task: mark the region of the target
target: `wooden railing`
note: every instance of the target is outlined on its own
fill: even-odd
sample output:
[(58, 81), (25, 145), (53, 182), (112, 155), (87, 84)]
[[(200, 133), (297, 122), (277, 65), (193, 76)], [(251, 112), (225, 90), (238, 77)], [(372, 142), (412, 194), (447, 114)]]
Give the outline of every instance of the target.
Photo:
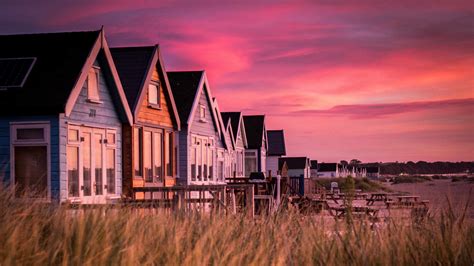
[(132, 198), (122, 200), (122, 204), (140, 208), (163, 208), (180, 211), (196, 211), (207, 212), (230, 213), (235, 213), (238, 211), (245, 212), (250, 215), (253, 215), (254, 209), (254, 202), (253, 204), (254, 193), (253, 186), (248, 184), (223, 184), (221, 185), (194, 185), (167, 187), (137, 187), (133, 188)]

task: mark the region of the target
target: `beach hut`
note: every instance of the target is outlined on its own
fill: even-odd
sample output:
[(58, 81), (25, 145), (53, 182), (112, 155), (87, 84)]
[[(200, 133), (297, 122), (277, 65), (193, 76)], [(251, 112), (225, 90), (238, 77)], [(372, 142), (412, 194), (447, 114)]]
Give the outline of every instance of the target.
[(245, 125), (245, 129), (247, 140), (247, 148), (245, 151), (245, 176), (249, 177), (252, 172), (261, 172), (266, 173), (266, 163), (268, 146), (267, 137), (267, 133), (265, 125), (265, 115), (245, 115), (243, 118)]
[(192, 184), (196, 185), (211, 184), (225, 184), (225, 180), (223, 175), (218, 175), (217, 162), (224, 161), (225, 145), (222, 136), (218, 118), (214, 110), (213, 99), (205, 71), (186, 71), (182, 72), (168, 72), (168, 77), (172, 90), (181, 122), (181, 129), (178, 135), (179, 155), (179, 177), (177, 181), (182, 184)]
[(180, 127), (180, 122), (173, 95), (168, 80), (160, 50), (158, 45), (152, 46), (111, 48), (111, 52), (119, 74), (133, 117), (133, 126), (124, 126), (123, 143), (123, 164), (124, 174), (123, 183), (125, 195), (130, 196), (134, 187), (167, 187), (176, 185), (177, 167), (177, 133)]
[(35, 198), (42, 201), (71, 202), (91, 204), (108, 202), (119, 198), (122, 192), (122, 131), (123, 125), (131, 126), (132, 118), (103, 30), (98, 31), (13, 35), (0, 35), (0, 137), (0, 180), (14, 189), (15, 196), (25, 198)]
[(228, 124), (227, 128), (231, 130), (233, 136), (235, 141), (234, 155), (232, 160), (234, 165), (233, 169), (232, 176), (239, 177), (239, 178), (244, 177), (245, 165), (245, 160), (244, 156), (247, 145), (247, 141), (245, 133), (245, 125), (243, 119), (242, 112), (223, 112), (221, 113), (224, 123), (224, 124)]

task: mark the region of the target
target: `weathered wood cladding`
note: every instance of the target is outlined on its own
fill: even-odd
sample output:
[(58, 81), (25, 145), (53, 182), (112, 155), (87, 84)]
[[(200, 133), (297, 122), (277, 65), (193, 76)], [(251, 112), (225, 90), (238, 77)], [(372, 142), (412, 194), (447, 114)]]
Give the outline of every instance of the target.
[(169, 98), (164, 92), (165, 88), (163, 87), (164, 79), (159, 79), (159, 75), (157, 70), (155, 66), (152, 76), (152, 80), (159, 81), (160, 90), (160, 109), (149, 107), (148, 94), (146, 91), (142, 101), (139, 105), (138, 109), (137, 122), (142, 123), (150, 124), (171, 129), (174, 127), (171, 113), (173, 112), (171, 106), (167, 103)]
[(179, 165), (178, 172), (179, 177), (178, 182), (178, 183), (182, 184), (186, 184), (188, 178), (189, 160), (188, 153), (189, 155), (188, 138), (187, 127), (182, 127), (180, 132), (177, 133), (179, 139), (178, 156)]

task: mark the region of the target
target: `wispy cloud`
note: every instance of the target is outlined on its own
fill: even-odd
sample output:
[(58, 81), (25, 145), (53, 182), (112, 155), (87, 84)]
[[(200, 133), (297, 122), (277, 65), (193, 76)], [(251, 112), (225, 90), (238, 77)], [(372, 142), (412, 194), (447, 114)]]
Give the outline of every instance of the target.
[(292, 112), (288, 115), (293, 115), (316, 116), (320, 115), (327, 116), (346, 116), (353, 119), (375, 119), (386, 118), (394, 115), (414, 112), (436, 110), (444, 110), (453, 108), (460, 109), (466, 112), (471, 112), (474, 120), (474, 98), (467, 99), (456, 99), (437, 101), (411, 102), (401, 103), (368, 104), (340, 105), (324, 110), (312, 109), (301, 110)]

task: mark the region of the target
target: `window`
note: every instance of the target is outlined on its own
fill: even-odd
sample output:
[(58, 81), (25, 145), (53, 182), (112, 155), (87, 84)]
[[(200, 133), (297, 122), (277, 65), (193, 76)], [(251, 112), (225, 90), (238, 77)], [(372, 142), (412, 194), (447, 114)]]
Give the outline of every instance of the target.
[(154, 154), (153, 158), (154, 166), (154, 170), (155, 182), (163, 182), (163, 166), (162, 168), (163, 162), (163, 138), (162, 134), (157, 132), (153, 132), (153, 150)]
[(214, 180), (214, 160), (215, 152), (214, 141), (212, 138), (201, 136), (192, 136), (192, 144), (190, 148), (191, 172), (191, 181), (210, 181)]
[(69, 126), (68, 130), (68, 134), (67, 139), (68, 137), (67, 156), (67, 164), (68, 186), (68, 193), (69, 197), (80, 197), (79, 190), (80, 186), (79, 181), (79, 149), (81, 143), (79, 139), (79, 128)]
[[(192, 146), (191, 149), (190, 159), (191, 163), (191, 181), (196, 181), (197, 175), (197, 163), (196, 159), (197, 153), (197, 148), (196, 146)], [(194, 141), (193, 144), (195, 143)], [(193, 139), (195, 139), (194, 137)]]
[(134, 141), (133, 141), (134, 167), (134, 176), (138, 177), (142, 177), (142, 138), (141, 129), (135, 127), (133, 133), (133, 137)]
[(199, 104), (199, 110), (200, 120), (201, 122), (205, 122), (207, 121), (206, 114), (206, 108), (205, 106), (201, 104), (200, 106)]
[(94, 152), (94, 156), (95, 160), (94, 165), (95, 182), (94, 183), (95, 195), (103, 195), (104, 184), (103, 183), (103, 151), (102, 147), (103, 139), (103, 134), (99, 132), (98, 133), (94, 132), (94, 148), (93, 146)]
[(257, 153), (252, 151), (248, 152), (247, 150), (245, 153), (245, 176), (250, 176), (250, 173), (258, 171), (257, 170)]
[(99, 78), (100, 68), (96, 66), (93, 66), (89, 71), (87, 79), (87, 84), (88, 100), (89, 102), (100, 103), (99, 90)]
[(50, 128), (48, 123), (14, 123), (11, 127), (11, 133), (12, 137), (11, 142), (12, 147), (11, 164), (12, 179), (15, 189), (15, 197), (38, 198), (45, 198), (49, 197), (50, 178), (49, 157), (50, 144), (49, 137), (49, 132)]
[(159, 83), (154, 81), (151, 81), (148, 87), (148, 102), (150, 107), (156, 108), (160, 108), (160, 90)]
[(153, 182), (153, 178), (152, 163), (152, 149), (151, 144), (152, 146), (151, 132), (147, 131), (144, 131), (143, 144), (143, 164), (145, 178), (145, 182)]
[(166, 132), (165, 137), (165, 154), (166, 154), (165, 158), (166, 172), (166, 176), (168, 177), (172, 177), (173, 175), (173, 133), (171, 132)]
[(0, 73), (3, 73), (0, 76), (0, 89), (9, 88), (22, 87), (26, 81), (31, 70), (37, 59), (31, 56), (30, 58), (0, 58)]
[(225, 166), (224, 161), (224, 151), (222, 150), (218, 150), (217, 153), (217, 179), (220, 180), (224, 180), (224, 170)]
[(116, 135), (115, 131), (113, 131), (107, 130), (106, 149), (106, 182), (107, 194), (114, 194), (116, 193), (115, 189), (116, 185)]
[(172, 149), (170, 152), (167, 147), (168, 139), (172, 133), (166, 133), (165, 135), (162, 129), (143, 127), (145, 128), (135, 128), (134, 133), (134, 165), (135, 177), (140, 177), (144, 178), (146, 183), (164, 184), (164, 176), (168, 174), (167, 167), (171, 167), (168, 177), (173, 177), (171, 157)]
[(22, 129), (17, 129), (17, 140), (43, 140), (44, 138), (44, 129), (42, 128), (20, 128)]
[(211, 182), (214, 178), (214, 164), (213, 160), (214, 156), (214, 149), (210, 148), (208, 152), (208, 156), (209, 174), (209, 179)]

